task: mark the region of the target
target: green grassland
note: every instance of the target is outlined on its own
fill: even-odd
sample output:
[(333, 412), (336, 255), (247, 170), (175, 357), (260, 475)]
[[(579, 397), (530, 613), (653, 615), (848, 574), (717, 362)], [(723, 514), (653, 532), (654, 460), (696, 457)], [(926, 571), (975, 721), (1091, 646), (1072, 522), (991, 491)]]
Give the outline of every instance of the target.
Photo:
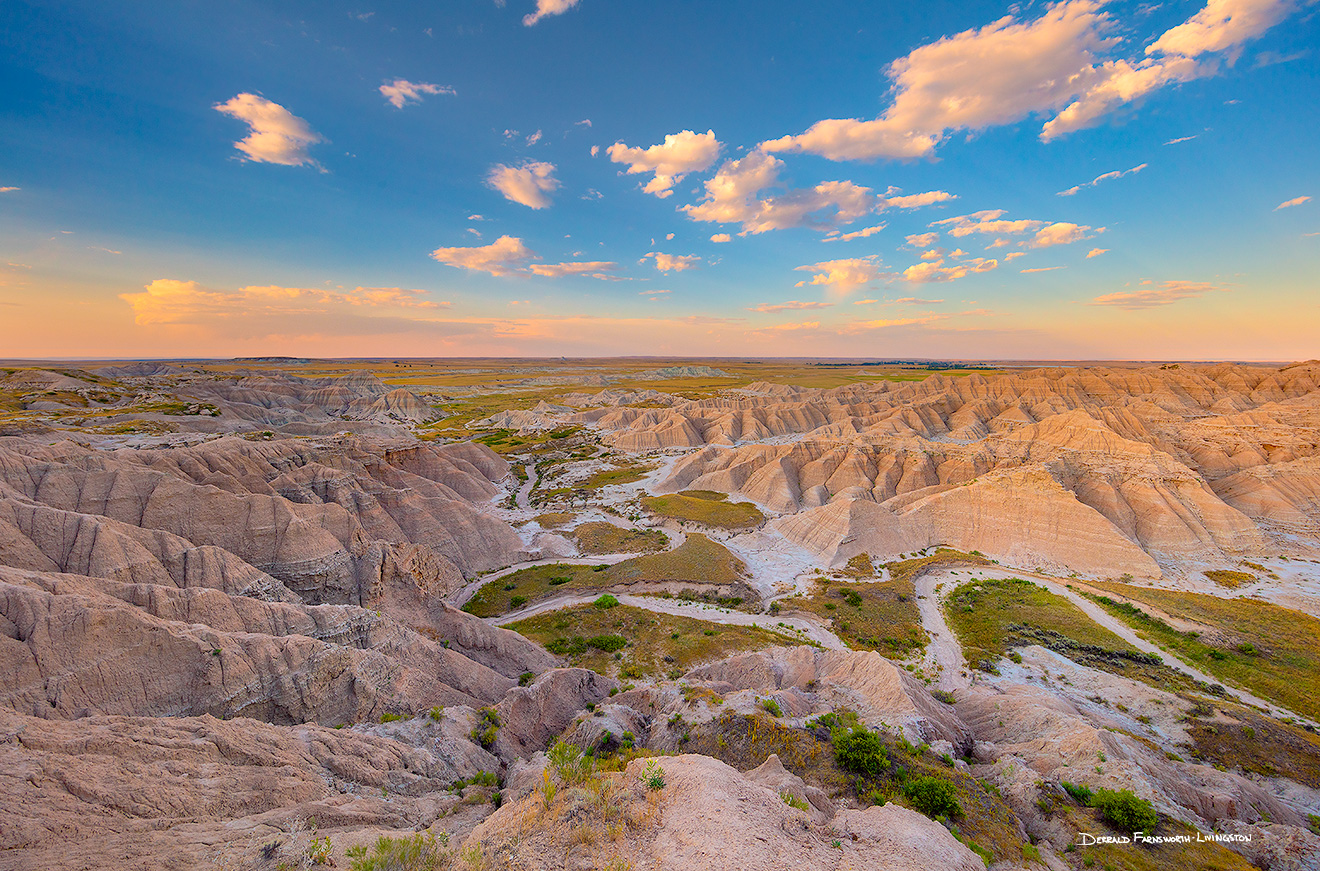
[[(1094, 584), (1110, 596), (1091, 596), (1105, 608), (1137, 630), (1139, 634), (1226, 683), (1230, 683), (1312, 719), (1320, 718), (1320, 619), (1286, 608), (1246, 597), (1227, 599), (1203, 594), (1145, 588), (1110, 582)], [(1175, 629), (1150, 610), (1160, 611), (1204, 626), (1213, 632), (1185, 632)]]
[(1140, 651), (1090, 619), (1070, 601), (1028, 581), (1013, 578), (971, 581), (956, 588), (943, 603), (947, 622), (958, 637), (969, 667), (990, 668), (1014, 647), (1038, 644), (1082, 664), (1172, 691), (1202, 692), (1202, 688), (1182, 673), (1159, 663), (1155, 657)]
[(572, 532), (581, 553), (588, 555), (623, 553), (651, 553), (663, 550), (668, 547), (669, 539), (662, 531), (652, 529), (644, 530), (628, 529), (603, 521), (595, 521), (581, 524)]
[(509, 628), (567, 657), (570, 665), (592, 669), (603, 674), (625, 678), (677, 676), (702, 663), (717, 660), (736, 653), (785, 644), (785, 637), (765, 629), (714, 624), (688, 617), (667, 615), (621, 605), (603, 609), (587, 604), (531, 617), (511, 624)]
[(875, 649), (887, 656), (899, 658), (923, 651), (930, 638), (922, 627), (912, 582), (908, 579), (877, 583), (841, 583), (818, 579), (809, 595), (780, 600), (780, 607), (785, 611), (802, 610), (825, 619), (834, 633), (852, 649)]
[(609, 566), (590, 566), (559, 564), (530, 567), (488, 582), (464, 605), (463, 610), (481, 617), (499, 616), (553, 595), (601, 590), (634, 583), (673, 582), (688, 585), (698, 590), (704, 587), (732, 585), (742, 580), (746, 571), (744, 564), (723, 546), (699, 534), (688, 535), (684, 544), (670, 551), (637, 557)]
[(725, 494), (708, 491), (690, 490), (671, 495), (642, 497), (641, 504), (649, 512), (666, 517), (729, 529), (751, 528), (760, 525), (766, 517), (751, 503), (729, 503)]

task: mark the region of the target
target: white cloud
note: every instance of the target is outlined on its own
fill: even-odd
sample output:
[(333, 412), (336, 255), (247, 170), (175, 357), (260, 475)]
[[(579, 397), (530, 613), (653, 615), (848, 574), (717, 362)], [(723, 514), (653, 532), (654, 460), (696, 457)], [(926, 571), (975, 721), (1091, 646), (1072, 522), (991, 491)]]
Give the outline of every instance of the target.
[(1112, 171), (1101, 174), (1091, 181), (1073, 187), (1063, 191), (1058, 192), (1057, 196), (1071, 196), (1077, 194), (1083, 187), (1093, 187), (1104, 181), (1121, 178), (1127, 175), (1134, 174), (1148, 167), (1148, 163), (1142, 163), (1125, 171)]
[(478, 214), (472, 214), (467, 217), (467, 221), (478, 221), (478, 222), (487, 220), (482, 215)]
[(578, 4), (579, 0), (537, 0), (537, 5), (535, 13), (528, 14), (523, 19), (523, 24), (530, 27), (539, 22), (542, 18), (562, 14)]
[(841, 119), (820, 121), (803, 134), (781, 138), (762, 146), (771, 151), (806, 151), (835, 160), (920, 157), (929, 155), (950, 131), (1010, 123), (1036, 112), (1059, 108), (1078, 91), (1079, 79), (1087, 75), (1096, 53), (1113, 44), (1101, 34), (1109, 22), (1098, 0), (1073, 0), (1052, 5), (1039, 19), (1021, 23), (1009, 15), (981, 28), (964, 31), (920, 47), (892, 63), (887, 70), (894, 96), (891, 106), (876, 120)]
[(577, 122), (575, 122), (574, 126), (584, 126), (588, 128), (592, 128), (593, 126), (591, 119), (584, 119)]
[(1090, 259), (1101, 255), (1108, 252), (1111, 249), (1093, 248), (1086, 254), (1086, 259)]
[(1309, 196), (1301, 196), (1285, 201), (1276, 206), (1274, 210), (1275, 211), (1304, 204), (1313, 198)]
[(931, 191), (917, 194), (902, 196), (887, 196), (881, 200), (880, 209), (891, 208), (912, 209), (924, 206), (957, 199), (956, 195), (943, 191)]
[(434, 309), (448, 306), (449, 302), (435, 302), (421, 298), (425, 291), (415, 289), (358, 287), (352, 290), (271, 286), (250, 286), (231, 291), (216, 290), (204, 287), (193, 281), (157, 279), (138, 292), (119, 295), (133, 309), (135, 324), (144, 325), (212, 323), (225, 320), (254, 319), (294, 322), (301, 319), (360, 318), (370, 309)]
[(601, 150), (599, 145), (593, 145), (590, 150), (590, 153), (592, 157), (598, 156)]
[(1298, 5), (1292, 0), (1212, 0), (1189, 20), (1165, 32), (1137, 58), (1104, 58), (1125, 42), (1110, 35), (1116, 25), (1103, 0), (1066, 0), (1052, 4), (1036, 19), (1021, 22), (1011, 14), (980, 28), (967, 30), (919, 47), (887, 67), (893, 98), (889, 107), (875, 120), (831, 119), (818, 122), (802, 134), (764, 142), (761, 147), (769, 152), (804, 151), (836, 160), (928, 157), (952, 132), (1013, 123), (1037, 113), (1058, 113), (1042, 127), (1041, 138), (1047, 140), (1092, 125), (1109, 112), (1164, 86), (1216, 73), (1222, 67), (1215, 59), (1201, 60), (1203, 55), (1226, 51), (1230, 64), (1241, 45), (1281, 21)]
[(455, 95), (456, 91), (451, 87), (425, 83), (413, 83), (403, 79), (396, 79), (379, 87), (380, 93), (395, 107), (401, 109), (409, 102), (420, 103), (424, 94), (437, 95), (442, 94)]
[(122, 255), (122, 251), (99, 246), (88, 246), (88, 250), (95, 250), (114, 255)]
[(1189, 136), (1181, 137), (1167, 141), (1163, 143), (1165, 146), (1177, 144), (1195, 139), (1198, 135), (1193, 135)]
[(807, 189), (790, 189), (780, 194), (759, 197), (760, 192), (769, 188), (782, 187), (779, 176), (783, 161), (754, 149), (741, 159), (726, 161), (713, 178), (705, 181), (705, 198), (698, 204), (681, 207), (691, 219), (699, 221), (742, 224), (740, 235), (757, 234), (773, 230), (806, 226), (822, 230), (850, 222), (872, 212), (878, 204), (878, 199), (869, 189), (847, 181), (828, 181)]
[(526, 137), (526, 143), (529, 147), (536, 144), (543, 136), (542, 130), (538, 129), (532, 134)]
[(852, 303), (855, 305), (859, 305), (874, 304), (880, 301), (876, 299), (863, 299), (861, 300), (857, 300)]
[(948, 319), (950, 315), (928, 315), (916, 318), (885, 319), (853, 322), (846, 325), (840, 330), (845, 334), (898, 327), (929, 324), (938, 321)]
[(822, 285), (837, 295), (845, 295), (881, 277), (881, 266), (876, 255), (864, 258), (852, 258), (824, 261), (813, 264), (796, 267), (795, 271), (803, 271), (816, 273), (809, 282), (805, 281), (798, 282), (795, 286)]
[(907, 297), (894, 300), (895, 303), (902, 304), (925, 305), (933, 305), (942, 304), (946, 301), (943, 299), (928, 299), (912, 297)]
[(968, 215), (958, 216), (933, 222), (932, 226), (949, 226), (947, 232), (953, 237), (964, 237), (974, 233), (995, 235), (1002, 234), (1019, 234), (1036, 230), (1044, 226), (1045, 222), (1037, 220), (1025, 219), (1009, 221), (1002, 220), (1002, 216), (1007, 212), (1003, 210), (983, 210)]
[(915, 248), (924, 248), (934, 245), (938, 240), (940, 234), (933, 232), (928, 233), (912, 235), (905, 237), (906, 244)]
[(639, 291), (637, 295), (644, 296), (651, 296), (669, 294), (673, 292), (664, 288), (660, 290), (651, 290)]
[(245, 122), (250, 128), (250, 135), (235, 143), (235, 147), (246, 155), (248, 160), (294, 166), (321, 166), (306, 152), (311, 145), (327, 141), (321, 135), (315, 132), (305, 120), (295, 116), (283, 107), (261, 96), (249, 93), (240, 93), (226, 102), (213, 105), (217, 111)]
[(987, 272), (996, 269), (1000, 263), (996, 259), (975, 258), (948, 266), (944, 265), (945, 261), (941, 259), (919, 263), (908, 268), (900, 275), (904, 280), (914, 283), (921, 283), (951, 281), (975, 273)]
[[(1229, 289), (1209, 283), (1169, 280), (1161, 283), (1157, 286), (1146, 287), (1135, 291), (1117, 292), (1096, 297), (1091, 301), (1091, 305), (1115, 306), (1130, 310), (1136, 310), (1166, 305), (1185, 299), (1197, 297), (1211, 291), (1225, 291)], [(1153, 284), (1147, 280), (1143, 285)]]
[(837, 230), (833, 230), (828, 233), (824, 241), (848, 241), (860, 238), (867, 238), (885, 229), (888, 224), (882, 223), (877, 225), (869, 227), (856, 231), (842, 234)]
[(788, 310), (805, 310), (820, 309), (833, 306), (833, 303), (821, 302), (806, 302), (793, 300), (780, 304), (761, 304), (747, 309), (747, 310), (762, 313), (775, 313)]
[(536, 257), (535, 253), (526, 247), (520, 238), (505, 235), (500, 237), (494, 242), (486, 246), (439, 248), (432, 252), (430, 256), (439, 262), (462, 269), (484, 272), (497, 276), (504, 276), (517, 273), (517, 267), (526, 261)]
[(731, 237), (730, 234), (724, 233), (718, 233), (720, 234), (715, 234), (710, 237), (710, 241), (714, 243), (725, 243), (731, 241)]
[(0, 187), (0, 193), (4, 193), (16, 191), (20, 190), (22, 188), (10, 186), (6, 186), (4, 187)]
[(592, 262), (564, 262), (556, 264), (531, 264), (528, 268), (531, 273), (544, 277), (557, 277), (581, 275), (602, 280), (612, 280), (616, 277), (606, 274), (619, 268), (617, 263), (605, 261), (596, 261)]
[(671, 241), (675, 238), (675, 233), (670, 233), (666, 234), (665, 238), (667, 241)]
[(656, 269), (662, 272), (679, 272), (694, 268), (701, 262), (701, 257), (694, 255), (672, 255), (659, 252), (649, 252), (640, 259), (638, 263), (643, 263), (649, 258), (653, 258)]
[(925, 261), (941, 259), (946, 253), (944, 249), (940, 248), (941, 249), (933, 249), (923, 252), (919, 255), (919, 259)]
[(517, 167), (499, 164), (492, 168), (486, 179), (488, 185), (502, 193), (509, 200), (536, 209), (546, 208), (552, 203), (546, 194), (559, 188), (561, 184), (552, 176), (556, 169), (553, 164), (546, 162), (527, 161)]
[(673, 185), (681, 181), (687, 174), (708, 169), (718, 157), (722, 144), (716, 140), (713, 129), (701, 135), (689, 130), (684, 130), (676, 134), (667, 135), (663, 143), (646, 148), (630, 147), (618, 141), (606, 149), (611, 161), (628, 165), (627, 174), (652, 172), (654, 176), (642, 189), (661, 198), (671, 196)]
[(1018, 251), (1006, 253), (1003, 258), (1005, 262), (1007, 262), (1020, 257), (1026, 256), (1026, 252)]
[(1088, 226), (1065, 222), (1058, 222), (1041, 228), (1028, 244), (1033, 248), (1042, 248), (1071, 243), (1092, 238), (1091, 230), (1095, 229), (1096, 233), (1104, 232), (1104, 227), (1096, 229)]
[(1058, 270), (1067, 268), (1065, 266), (1055, 266), (1051, 267), (1038, 267), (1019, 270), (1023, 274), (1030, 274), (1046, 272)]

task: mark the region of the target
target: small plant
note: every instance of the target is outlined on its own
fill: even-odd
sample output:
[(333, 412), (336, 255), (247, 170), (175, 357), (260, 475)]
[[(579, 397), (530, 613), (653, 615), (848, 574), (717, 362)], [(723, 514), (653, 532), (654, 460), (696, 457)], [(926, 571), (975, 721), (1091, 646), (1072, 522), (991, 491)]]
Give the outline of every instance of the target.
[(642, 781), (651, 791), (658, 791), (664, 789), (665, 783), (663, 770), (655, 759), (650, 759), (643, 770), (642, 775)]
[(842, 843), (840, 839), (836, 839), (831, 842), (831, 846), (836, 849), (841, 850), (843, 849)]
[(312, 865), (329, 865), (334, 863), (331, 857), (332, 847), (329, 837), (317, 837), (312, 840), (307, 849), (306, 854), (308, 863)]
[(384, 712), (380, 718), (380, 723), (384, 724), (401, 720), (405, 718), (400, 714), (389, 712)]
[(598, 609), (604, 610), (616, 607), (620, 604), (617, 598), (609, 594), (603, 594), (593, 602), (593, 606)]
[(1085, 805), (1089, 805), (1094, 792), (1088, 786), (1071, 783), (1066, 781), (1061, 781), (1061, 787), (1080, 804)]
[(580, 749), (559, 739), (551, 747), (547, 753), (550, 765), (556, 776), (561, 782), (571, 785), (581, 782), (589, 777), (591, 770), (591, 766)]
[(535, 673), (528, 671), (520, 674), (519, 679), (519, 686), (527, 686), (531, 684), (535, 678)]
[(941, 702), (948, 705), (952, 705), (956, 703), (956, 698), (952, 692), (937, 689), (931, 692), (932, 697)]
[(848, 771), (873, 777), (878, 776), (888, 765), (887, 751), (879, 735), (859, 726), (846, 732), (839, 728), (831, 737), (837, 763), (843, 768)]
[(910, 778), (903, 786), (904, 793), (917, 810), (932, 818), (941, 817), (956, 817), (962, 815), (962, 809), (956, 798), (956, 788), (952, 782), (943, 778), (928, 776)]
[(438, 724), (441, 720), (443, 715), (443, 708), (439, 706), (433, 706), (428, 713), (429, 720)]
[(1129, 789), (1117, 790), (1101, 789), (1096, 791), (1090, 802), (1091, 806), (1099, 810), (1104, 818), (1122, 832), (1151, 832), (1158, 825), (1158, 815), (1150, 802), (1137, 796)]
[(528, 600), (526, 596), (520, 595), (516, 595), (510, 598), (510, 608), (515, 610), (526, 604)]
[(498, 713), (492, 708), (484, 708), (479, 711), (479, 720), (470, 733), (471, 740), (488, 750), (493, 746), (497, 738), (500, 721)]
[(767, 698), (761, 701), (761, 706), (774, 717), (782, 717), (782, 710), (777, 701), (772, 698)]
[(804, 812), (808, 812), (808, 803), (803, 799), (788, 792), (781, 793), (782, 800), (789, 806)]

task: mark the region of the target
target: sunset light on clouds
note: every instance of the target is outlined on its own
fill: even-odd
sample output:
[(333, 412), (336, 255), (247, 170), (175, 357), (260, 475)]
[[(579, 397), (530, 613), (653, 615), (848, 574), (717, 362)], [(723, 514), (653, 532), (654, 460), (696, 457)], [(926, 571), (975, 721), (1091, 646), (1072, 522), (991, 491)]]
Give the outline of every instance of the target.
[(414, 2), (376, 9), (334, 2), (291, 6), (18, 2), (0, 5), (4, 88), (0, 93), (0, 356), (465, 355), (738, 355), (1041, 359), (1297, 359), (1320, 356), (1320, 209), (1319, 117), (1314, 111), (1320, 25), (1314, 4), (1284, 0), (923, 4), (907, 9), (830, 0), (814, 4), (674, 2), (646, 10), (600, 0), (482, 0), (446, 7)]

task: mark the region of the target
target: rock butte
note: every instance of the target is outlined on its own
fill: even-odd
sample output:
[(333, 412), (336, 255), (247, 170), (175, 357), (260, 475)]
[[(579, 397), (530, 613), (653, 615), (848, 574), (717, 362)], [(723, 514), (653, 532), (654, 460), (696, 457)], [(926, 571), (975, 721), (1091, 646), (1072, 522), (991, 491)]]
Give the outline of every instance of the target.
[[(858, 723), (947, 759), (947, 776), (976, 787), (999, 825), (994, 868), (1076, 867), (1075, 825), (1053, 811), (1063, 780), (1136, 792), (1175, 825), (1251, 836), (1215, 867), (1319, 868), (1320, 776), (1263, 776), (1185, 758), (1198, 699), (1077, 664), (1055, 651), (1029, 645), (1001, 676), (960, 681), (955, 704), (935, 699), (919, 671), (870, 651), (783, 645), (708, 659), (663, 678), (616, 678), (574, 666), (526, 637), (455, 608), (493, 571), (578, 553), (570, 538), (531, 522), (539, 510), (568, 510), (555, 524), (664, 525), (676, 547), (688, 530), (709, 535), (745, 561), (751, 593), (868, 555), (877, 564), (942, 545), (1043, 574), (1135, 579), (1217, 592), (1201, 572), (1287, 558), (1304, 567), (1277, 586), (1312, 584), (1320, 545), (1320, 365), (1057, 368), (812, 388), (754, 380), (695, 399), (682, 394), (684, 379), (741, 378), (736, 366), (680, 363), (634, 371), (530, 365), (518, 370), (431, 367), (444, 381), (346, 365), (321, 378), (288, 373), (310, 361), (246, 361), (226, 366), (138, 361), (88, 370), (15, 368), (0, 379), (0, 603), (0, 869), (309, 867), (317, 836), (341, 868), (351, 846), (425, 830), (447, 833), (455, 868), (984, 869), (968, 833), (914, 811), (901, 793), (861, 802), (845, 780), (827, 784), (793, 754), (812, 745), (832, 764), (820, 715), (852, 710)], [(697, 490), (755, 503), (769, 518), (755, 532), (735, 532), (643, 516), (634, 497)], [(639, 747), (663, 757), (628, 761), (585, 786), (556, 782), (545, 752), (561, 736), (583, 747)], [(521, 389), (534, 398), (468, 414), (472, 430), (510, 431), (520, 443), (497, 453), (460, 426), (436, 428), (467, 397), (506, 397)], [(643, 480), (584, 487), (593, 472), (636, 466)], [(754, 576), (790, 552), (803, 568), (768, 580)], [(493, 771), (504, 781), (497, 806), (492, 785), (451, 786)], [(1320, 752), (1300, 738), (1293, 751), (1320, 772)], [(756, 759), (723, 752), (727, 737), (756, 748)], [(599, 807), (618, 828), (591, 828)]]

